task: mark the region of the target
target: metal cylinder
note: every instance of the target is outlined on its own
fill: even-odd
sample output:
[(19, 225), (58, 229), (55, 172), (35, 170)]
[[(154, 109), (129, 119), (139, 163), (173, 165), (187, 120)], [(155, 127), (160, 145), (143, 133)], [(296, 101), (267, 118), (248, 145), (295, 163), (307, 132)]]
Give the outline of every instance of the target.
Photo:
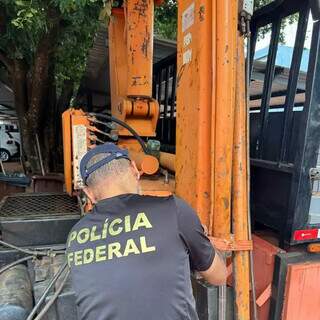
[(160, 152), (160, 156), (159, 160), (160, 164), (163, 168), (167, 169), (173, 172), (175, 172), (175, 154), (166, 153), (164, 152)]
[(0, 275), (0, 320), (24, 320), (32, 308), (33, 302), (31, 281), (30, 280), (28, 271), (25, 265), (20, 264), (6, 271)]
[[(239, 34), (237, 49), (237, 55), (236, 92), (235, 116), (233, 159), (233, 167), (232, 176), (233, 180), (232, 191), (232, 202), (233, 208), (232, 227), (235, 240), (248, 240), (248, 186), (247, 163), (248, 159), (247, 150), (247, 138), (246, 140), (247, 130), (246, 97), (245, 92), (245, 73), (244, 40)], [(249, 251), (238, 251), (234, 253), (234, 259), (233, 263), (234, 273), (235, 305), (235, 311), (236, 315), (235, 319), (250, 319), (250, 302), (249, 287), (250, 279), (249, 274), (250, 270), (249, 265)]]
[(127, 74), (127, 96), (137, 96), (152, 97), (152, 69), (153, 47), (153, 29), (154, 7), (154, 0), (130, 0), (126, 2), (127, 8), (126, 16), (127, 28), (127, 59), (128, 63)]
[(143, 151), (135, 151), (131, 150), (129, 151), (130, 157), (133, 161), (134, 160), (139, 170), (148, 175), (150, 175), (154, 174), (158, 171), (159, 167), (159, 162), (157, 158), (153, 156), (145, 154)]

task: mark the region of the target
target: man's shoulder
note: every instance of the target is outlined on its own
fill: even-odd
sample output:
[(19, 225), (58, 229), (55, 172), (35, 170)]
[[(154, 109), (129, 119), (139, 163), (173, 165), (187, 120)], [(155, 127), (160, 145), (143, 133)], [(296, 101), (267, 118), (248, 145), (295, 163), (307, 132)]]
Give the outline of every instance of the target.
[(91, 223), (93, 213), (90, 212), (81, 217), (79, 221), (73, 226), (69, 233), (70, 234), (71, 232), (79, 230), (87, 226)]

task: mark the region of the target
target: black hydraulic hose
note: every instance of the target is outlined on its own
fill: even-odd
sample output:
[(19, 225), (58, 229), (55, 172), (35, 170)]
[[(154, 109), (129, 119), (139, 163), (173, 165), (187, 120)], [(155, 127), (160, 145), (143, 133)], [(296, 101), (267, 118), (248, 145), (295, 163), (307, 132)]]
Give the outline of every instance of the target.
[(2, 240), (0, 240), (0, 244), (4, 246), (9, 248), (14, 249), (23, 253), (25, 253), (29, 255), (38, 256), (47, 256), (47, 254), (48, 253), (34, 250), (31, 250), (19, 247), (12, 244), (6, 242)]
[(128, 130), (138, 141), (140, 144), (145, 154), (148, 154), (148, 151), (144, 141), (134, 129), (130, 126), (124, 122), (114, 117), (114, 116), (97, 113), (89, 113), (90, 116), (99, 117), (104, 118), (108, 120), (116, 123)]
[(67, 280), (70, 273), (70, 269), (68, 269), (58, 288), (57, 289), (54, 294), (51, 298), (38, 315), (34, 320), (41, 320), (56, 300), (63, 289), (64, 286)]
[(65, 262), (60, 268), (50, 281), (48, 285), (44, 291), (40, 298), (34, 307), (26, 320), (32, 320), (33, 318), (40, 306), (42, 304), (50, 290), (60, 276), (63, 272), (67, 266), (67, 262)]
[(59, 253), (65, 253), (65, 251), (61, 250), (51, 250), (53, 249), (40, 251), (38, 250), (33, 250), (19, 247), (15, 245), (9, 243), (2, 240), (0, 240), (0, 245), (2, 245), (4, 246), (18, 251), (32, 256), (49, 256), (55, 255)]
[(34, 256), (30, 255), (32, 256), (27, 256), (19, 259), (5, 266), (0, 269), (0, 275), (4, 272), (15, 266), (24, 262), (30, 260), (34, 258)]

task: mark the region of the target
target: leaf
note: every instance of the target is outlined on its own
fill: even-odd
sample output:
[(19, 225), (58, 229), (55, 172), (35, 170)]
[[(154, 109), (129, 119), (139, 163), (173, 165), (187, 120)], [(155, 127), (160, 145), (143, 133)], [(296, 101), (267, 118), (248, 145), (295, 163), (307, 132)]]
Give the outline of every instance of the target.
[(11, 22), (14, 26), (18, 27), (19, 25), (18, 21), (16, 20), (12, 20)]
[(28, 4), (23, 1), (17, 0), (16, 0), (15, 3), (17, 6), (25, 6)]
[(106, 2), (102, 10), (100, 11), (99, 18), (100, 21), (106, 22), (108, 21), (110, 16), (111, 16), (112, 8), (112, 4), (109, 0), (108, 2)]
[(26, 11), (25, 9), (21, 9), (23, 10), (19, 10), (17, 13), (17, 15), (18, 17)]

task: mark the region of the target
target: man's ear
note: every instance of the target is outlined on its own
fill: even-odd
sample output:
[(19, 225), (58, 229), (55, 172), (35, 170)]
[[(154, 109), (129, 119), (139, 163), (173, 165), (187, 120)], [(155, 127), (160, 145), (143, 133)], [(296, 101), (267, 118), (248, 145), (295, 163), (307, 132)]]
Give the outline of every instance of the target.
[(89, 187), (84, 187), (83, 190), (87, 197), (88, 197), (92, 204), (95, 204), (97, 202), (93, 192), (92, 191)]
[(135, 162), (133, 161), (131, 161), (131, 168), (133, 172), (133, 173), (135, 176), (138, 181), (140, 178), (140, 173), (137, 167)]

